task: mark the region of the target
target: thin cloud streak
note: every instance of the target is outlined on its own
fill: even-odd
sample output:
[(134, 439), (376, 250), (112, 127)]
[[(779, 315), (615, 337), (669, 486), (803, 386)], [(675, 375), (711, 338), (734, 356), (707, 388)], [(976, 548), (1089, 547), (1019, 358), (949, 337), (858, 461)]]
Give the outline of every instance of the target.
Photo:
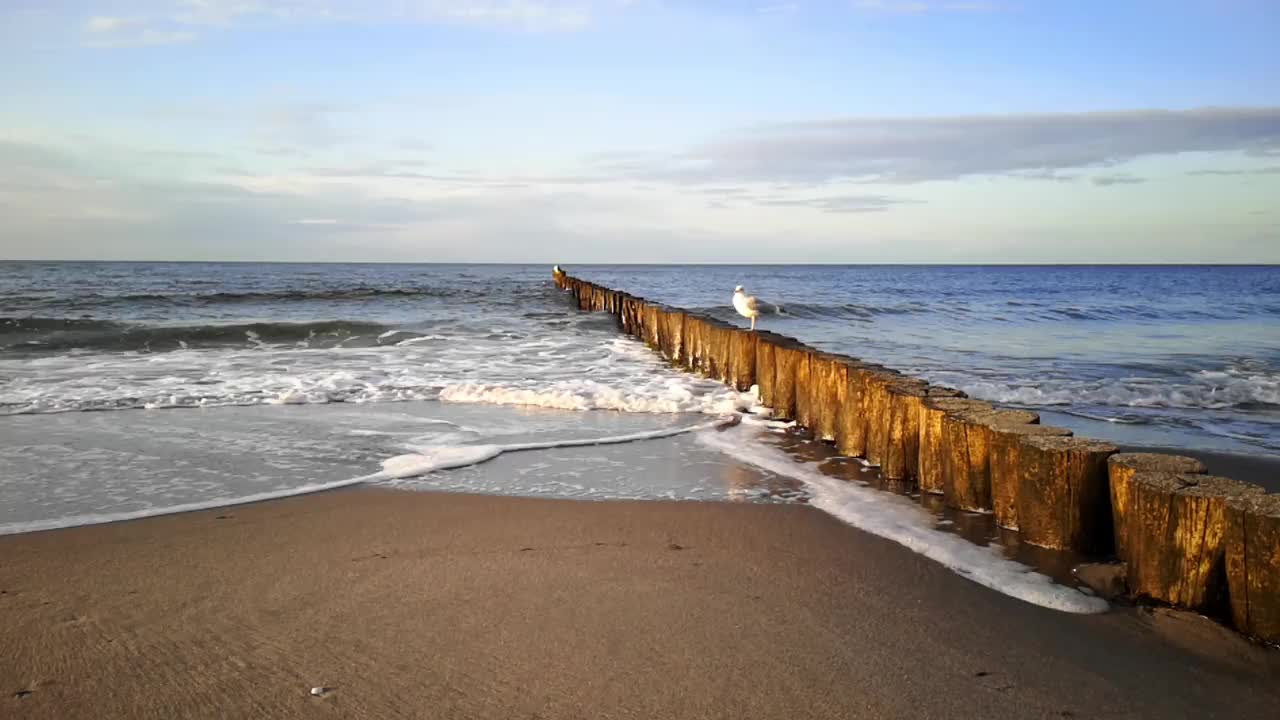
[(763, 126), (732, 133), (670, 156), (624, 159), (596, 164), (602, 173), (689, 183), (744, 182), (825, 182), (910, 183), (956, 179), (979, 175), (1027, 175), (1053, 178), (1059, 170), (1108, 167), (1139, 158), (1197, 152), (1249, 151), (1266, 153), (1280, 148), (1280, 107), (1263, 107), (971, 116), (887, 118), (847, 118)]

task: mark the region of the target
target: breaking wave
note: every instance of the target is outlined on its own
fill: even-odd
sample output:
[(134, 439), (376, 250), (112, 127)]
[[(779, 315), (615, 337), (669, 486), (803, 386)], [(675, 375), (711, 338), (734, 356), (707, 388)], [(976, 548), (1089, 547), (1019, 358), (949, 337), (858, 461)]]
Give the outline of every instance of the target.
[[(268, 344), (304, 344), (308, 347), (331, 347), (349, 343), (362, 337), (367, 345), (378, 345), (391, 338), (387, 326), (371, 322), (335, 320), (308, 322), (263, 322), (175, 326), (139, 324), (90, 319), (33, 317), (29, 318), (0, 318), (0, 349), (34, 352), (54, 352), (75, 349), (119, 351), (166, 351), (197, 347), (236, 345), (249, 346)], [(400, 342), (420, 334), (399, 330), (393, 341)]]

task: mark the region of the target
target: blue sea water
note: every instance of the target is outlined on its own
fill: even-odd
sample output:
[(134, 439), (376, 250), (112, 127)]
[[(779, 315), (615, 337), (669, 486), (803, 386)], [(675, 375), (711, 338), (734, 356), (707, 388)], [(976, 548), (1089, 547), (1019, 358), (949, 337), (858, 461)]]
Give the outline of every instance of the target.
[[(0, 413), (19, 413), (252, 403), (429, 400), (464, 386), (499, 403), (504, 392), (521, 392), (527, 404), (626, 410), (659, 410), (667, 381), (648, 364), (601, 373), (619, 339), (606, 319), (572, 313), (543, 266), (463, 265), (163, 263), (0, 263)], [(580, 266), (570, 271), (605, 285), (740, 323), (728, 300), (735, 284), (780, 307), (761, 320), (761, 327), (961, 388), (975, 397), (1142, 428), (1097, 431), (1251, 452), (1280, 452), (1280, 268), (1203, 266), (782, 266)], [(688, 396), (669, 394), (667, 410), (702, 410), (697, 397), (714, 389), (701, 385)]]
[(817, 347), (874, 361), (935, 382), (961, 388), (974, 397), (1071, 417), (1057, 419), (1093, 435), (1129, 443), (1181, 446), (1270, 454), (1280, 451), (1280, 266), (824, 266), (582, 267), (570, 271), (601, 284), (745, 325), (727, 300), (735, 284), (773, 305), (758, 327), (796, 337)]
[[(668, 430), (748, 407), (752, 400), (715, 382), (673, 369), (637, 341), (622, 336), (608, 315), (579, 312), (551, 283), (549, 266), (471, 265), (7, 262), (0, 272), (0, 533), (301, 491), (374, 473), (386, 459), (409, 453), (437, 459), (461, 446), (541, 443)], [(992, 401), (1038, 409), (1050, 422), (1131, 445), (1190, 447), (1263, 455), (1280, 454), (1280, 269), (1271, 267), (962, 267), (570, 266), (568, 271), (599, 283), (744, 324), (729, 304), (735, 284), (778, 306), (759, 325), (820, 347), (880, 362)], [(676, 439), (639, 450), (601, 449), (503, 455), (490, 465), (396, 481), (406, 486), (575, 497), (785, 498), (796, 484), (722, 460), (702, 444)]]

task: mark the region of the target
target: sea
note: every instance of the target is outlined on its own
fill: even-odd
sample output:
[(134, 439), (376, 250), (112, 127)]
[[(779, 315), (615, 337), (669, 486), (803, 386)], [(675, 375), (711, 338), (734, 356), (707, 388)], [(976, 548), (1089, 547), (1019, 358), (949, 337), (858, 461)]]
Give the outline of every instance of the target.
[[(621, 335), (610, 315), (582, 312), (551, 282), (550, 265), (2, 262), (0, 280), (0, 535), (239, 503), (363, 483), (403, 488), (576, 498), (811, 502), (828, 508), (880, 502), (860, 483), (857, 497), (815, 480), (787, 427), (769, 421), (753, 396), (672, 367), (640, 343)], [(737, 284), (767, 304), (758, 326), (820, 347), (875, 361), (994, 402), (1041, 411), (1045, 421), (1128, 446), (1190, 448), (1263, 457), (1280, 456), (1280, 268), (1264, 266), (568, 266), (574, 276), (745, 325), (730, 303)]]

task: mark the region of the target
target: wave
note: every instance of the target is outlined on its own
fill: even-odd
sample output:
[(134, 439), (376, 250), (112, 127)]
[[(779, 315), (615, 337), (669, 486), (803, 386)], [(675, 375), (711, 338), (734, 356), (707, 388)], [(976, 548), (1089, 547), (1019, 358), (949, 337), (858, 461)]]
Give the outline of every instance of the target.
[(499, 384), (465, 383), (445, 386), (437, 397), (444, 402), (525, 406), (577, 411), (608, 410), (631, 413), (690, 413), (727, 414), (759, 407), (755, 388), (744, 394), (722, 386), (704, 393), (696, 393), (681, 379), (672, 379), (651, 386), (630, 388), (611, 386), (588, 380), (555, 382), (544, 386), (526, 387)]
[[(953, 307), (936, 308), (924, 303), (913, 302), (890, 305), (872, 305), (853, 303), (822, 304), (818, 303), (788, 303), (780, 305), (761, 300), (762, 314), (807, 319), (849, 320), (869, 321), (877, 317), (937, 312), (952, 313), (958, 310)], [(721, 319), (731, 319), (739, 317), (732, 307), (724, 306), (702, 306), (691, 308), (691, 311)]]
[(92, 305), (145, 304), (198, 305), (363, 300), (382, 298), (443, 298), (484, 294), (480, 291), (459, 287), (381, 287), (360, 286), (351, 288), (302, 289), (230, 292), (171, 292), (110, 294), (106, 293), (78, 293), (72, 297), (62, 298), (48, 293), (7, 296), (5, 301), (13, 303)]
[[(1266, 368), (1233, 367), (1220, 370), (1200, 370), (1177, 377), (1094, 380), (1059, 380), (1040, 383), (1024, 383), (1013, 381), (958, 381), (956, 386), (973, 397), (994, 402), (1034, 407), (1073, 406), (1108, 407), (1125, 407), (1137, 409), (1256, 410), (1273, 410), (1280, 406), (1280, 373)], [(1134, 422), (1131, 418), (1111, 421)]]
[(377, 323), (339, 320), (306, 322), (264, 322), (175, 326), (133, 324), (102, 320), (34, 317), (30, 318), (0, 318), (0, 349), (40, 352), (66, 351), (74, 349), (124, 351), (129, 350), (159, 352), (205, 346), (290, 344), (314, 347), (350, 346), (354, 340), (363, 339), (366, 346), (385, 345), (384, 340), (403, 341), (421, 335), (403, 330), (388, 337), (389, 327)]

